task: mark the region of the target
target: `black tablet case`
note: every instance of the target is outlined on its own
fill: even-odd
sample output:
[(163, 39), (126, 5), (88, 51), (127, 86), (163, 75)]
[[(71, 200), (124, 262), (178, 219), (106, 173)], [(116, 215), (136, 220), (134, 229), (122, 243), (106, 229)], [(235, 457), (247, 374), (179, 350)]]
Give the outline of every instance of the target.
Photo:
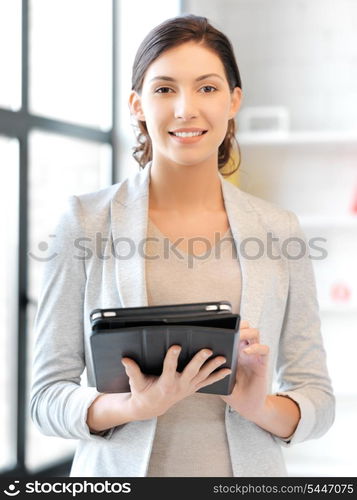
[[(155, 375), (161, 375), (163, 360), (168, 348), (175, 343), (182, 347), (178, 362), (178, 371), (181, 372), (195, 353), (204, 348), (209, 348), (214, 352), (208, 360), (218, 355), (225, 355), (226, 363), (219, 366), (217, 370), (228, 366), (233, 372), (223, 379), (202, 388), (197, 391), (202, 393), (227, 395), (232, 392), (236, 377), (240, 315), (222, 311), (205, 311), (203, 306), (210, 303), (187, 304), (115, 309), (95, 309), (91, 314), (92, 331), (90, 339), (97, 388), (98, 392), (113, 393), (130, 392), (129, 380), (121, 361), (122, 356), (129, 357), (138, 363), (143, 373)], [(106, 312), (116, 316), (93, 319), (94, 314)]]

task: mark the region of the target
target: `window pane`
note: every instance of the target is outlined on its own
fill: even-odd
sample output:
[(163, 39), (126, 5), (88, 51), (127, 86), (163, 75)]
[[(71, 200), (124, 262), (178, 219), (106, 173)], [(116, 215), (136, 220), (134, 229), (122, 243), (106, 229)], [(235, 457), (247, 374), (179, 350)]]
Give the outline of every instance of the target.
[[(2, 177), (3, 182), (0, 183), (0, 226), (2, 230), (2, 241), (0, 247), (0, 315), (2, 322), (0, 333), (0, 442), (1, 449), (0, 458), (0, 469), (13, 467), (16, 461), (15, 453), (16, 441), (16, 405), (17, 385), (16, 368), (17, 346), (17, 322), (13, 320), (17, 317), (17, 265), (18, 243), (18, 178), (19, 160), (18, 141), (0, 136), (0, 164), (3, 168)], [(6, 183), (5, 181), (5, 170), (6, 168)]]
[(112, 56), (112, 0), (106, 0), (45, 0), (31, 0), (30, 5), (30, 108), (34, 113), (58, 119), (106, 129), (111, 128)]
[[(46, 256), (46, 247), (50, 242), (50, 236), (63, 210), (69, 195), (95, 191), (110, 184), (111, 161), (111, 153), (110, 146), (36, 131), (30, 135), (29, 201), (29, 293), (31, 305), (28, 309), (28, 374), (29, 380), (31, 375), (32, 357), (35, 334), (33, 326), (41, 284), (43, 264), (39, 259)], [(74, 449), (75, 441), (41, 435), (28, 417), (27, 453), (26, 462), (29, 469), (48, 466), (49, 464), (67, 457)], [(87, 380), (83, 377), (83, 384)]]
[(21, 0), (0, 0), (0, 66), (1, 70), (0, 85), (0, 107), (9, 108), (13, 110), (18, 110), (21, 105)]

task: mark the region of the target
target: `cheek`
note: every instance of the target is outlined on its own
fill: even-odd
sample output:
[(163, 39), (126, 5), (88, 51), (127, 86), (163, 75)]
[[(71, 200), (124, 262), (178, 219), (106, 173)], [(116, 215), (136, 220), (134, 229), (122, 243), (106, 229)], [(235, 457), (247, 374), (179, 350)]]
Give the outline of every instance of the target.
[(167, 107), (163, 105), (159, 105), (155, 104), (148, 107), (146, 113), (145, 113), (148, 130), (151, 131), (153, 135), (161, 134), (163, 130), (169, 129), (170, 124), (172, 124), (172, 119), (170, 119), (170, 115), (168, 113)]
[(216, 127), (221, 128), (225, 128), (229, 119), (230, 105), (226, 100), (221, 100), (223, 101), (218, 101), (214, 103), (209, 107), (207, 107), (207, 112), (209, 115), (212, 122)]

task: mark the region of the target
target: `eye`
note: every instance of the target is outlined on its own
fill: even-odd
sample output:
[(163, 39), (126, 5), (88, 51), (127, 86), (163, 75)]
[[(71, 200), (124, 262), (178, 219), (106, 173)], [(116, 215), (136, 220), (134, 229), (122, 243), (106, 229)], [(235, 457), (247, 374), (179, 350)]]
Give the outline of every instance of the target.
[(157, 89), (156, 88), (155, 93), (162, 93), (160, 94), (164, 93), (168, 93), (166, 92), (160, 92), (158, 91), (165, 90), (173, 90), (168, 87), (161, 87)]
[[(218, 90), (214, 87), (210, 85), (205, 85), (207, 86), (202, 87), (202, 89), (208, 89), (206, 88), (210, 89), (214, 89), (212, 90), (214, 91)], [(212, 92), (203, 92), (206, 93), (214, 93)]]

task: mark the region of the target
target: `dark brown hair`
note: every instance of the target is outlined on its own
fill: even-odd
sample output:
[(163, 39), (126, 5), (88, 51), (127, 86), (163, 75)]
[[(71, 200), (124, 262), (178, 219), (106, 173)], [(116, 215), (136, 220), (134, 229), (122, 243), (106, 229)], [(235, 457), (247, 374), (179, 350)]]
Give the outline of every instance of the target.
[[(148, 33), (138, 48), (133, 64), (132, 77), (132, 89), (141, 95), (144, 78), (149, 65), (159, 57), (164, 51), (190, 41), (194, 41), (214, 51), (221, 59), (231, 93), (236, 86), (242, 88), (240, 76), (232, 45), (228, 38), (221, 32), (212, 26), (205, 17), (188, 14), (171, 18), (158, 25)], [(241, 158), (239, 145), (235, 138), (236, 126), (234, 118), (229, 120), (226, 135), (218, 150), (218, 169), (222, 169), (231, 161), (237, 168), (221, 175), (229, 176), (238, 170)], [(152, 158), (152, 144), (145, 121), (138, 120), (138, 132), (136, 136), (138, 144), (133, 149), (132, 155), (142, 169)], [(239, 163), (235, 162), (234, 143), (236, 143), (239, 153)]]

